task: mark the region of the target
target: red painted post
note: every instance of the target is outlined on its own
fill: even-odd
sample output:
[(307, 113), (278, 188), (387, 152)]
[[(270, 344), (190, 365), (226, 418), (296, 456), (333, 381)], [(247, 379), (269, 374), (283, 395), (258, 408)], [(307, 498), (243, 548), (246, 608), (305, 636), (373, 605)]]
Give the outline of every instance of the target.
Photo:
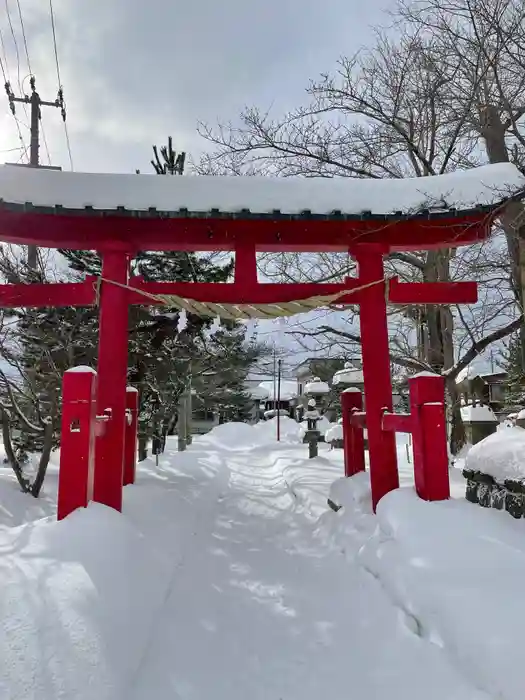
[(135, 483), (137, 455), (138, 408), (138, 391), (133, 387), (128, 386), (126, 390), (126, 415), (125, 438), (125, 448), (124, 469), (123, 484), (127, 485)]
[(416, 491), (421, 498), (428, 501), (445, 500), (450, 497), (449, 471), (445, 407), (445, 379), (439, 375), (428, 373), (421, 373), (409, 379), (411, 411), (413, 418), (413, 440), (415, 485)]
[(126, 252), (111, 250), (103, 253), (102, 276), (118, 284), (102, 281), (100, 300), (100, 309), (97, 408), (98, 414), (109, 416), (103, 432), (97, 439), (95, 467), (94, 500), (121, 512), (122, 506), (122, 493), (123, 479), (126, 394), (128, 323), (128, 290), (120, 285), (126, 285), (128, 281), (129, 259)]
[(374, 512), (380, 499), (389, 492), (399, 487), (395, 433), (382, 430), (382, 419), (384, 411), (393, 412), (386, 300), (386, 293), (382, 250), (373, 246), (364, 246), (356, 255), (359, 268), (359, 282), (361, 286), (370, 285), (361, 291), (360, 315), (360, 326), (362, 346), (363, 369), (365, 385), (366, 415), (372, 497)]
[(360, 472), (365, 471), (365, 462), (364, 433), (362, 428), (352, 424), (351, 416), (354, 410), (362, 411), (363, 405), (362, 395), (358, 388), (350, 388), (345, 390), (341, 394), (341, 401), (343, 424), (344, 452), (345, 477), (350, 477)]
[(59, 482), (58, 483), (58, 508), (57, 517), (60, 521), (78, 508), (87, 506), (93, 494), (94, 458), (94, 428), (96, 408), (96, 372), (88, 367), (75, 367), (65, 372), (63, 378)]

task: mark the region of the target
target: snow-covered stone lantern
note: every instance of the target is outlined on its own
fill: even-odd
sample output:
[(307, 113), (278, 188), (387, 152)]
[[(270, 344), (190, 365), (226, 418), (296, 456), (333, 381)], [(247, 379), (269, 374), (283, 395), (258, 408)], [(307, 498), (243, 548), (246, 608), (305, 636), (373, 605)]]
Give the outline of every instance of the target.
[(341, 390), (352, 387), (363, 391), (364, 385), (364, 378), (362, 369), (356, 367), (350, 362), (346, 362), (343, 369), (340, 370), (335, 373), (332, 381), (334, 388)]
[(311, 381), (306, 384), (304, 389), (304, 393), (307, 397), (311, 397), (308, 403), (309, 407), (314, 400), (314, 406), (317, 408), (323, 408), (323, 397), (327, 396), (330, 392), (330, 388), (328, 384), (324, 382), (318, 377), (314, 377)]
[(318, 444), (320, 437), (320, 432), (318, 428), (318, 423), (322, 416), (316, 406), (316, 400), (312, 398), (308, 402), (307, 409), (304, 414), (304, 418), (307, 424), (307, 428), (304, 437), (304, 442), (309, 444), (309, 458), (313, 458), (318, 456)]
[(260, 386), (256, 386), (250, 389), (250, 395), (254, 403), (254, 419), (257, 423), (261, 417), (262, 406), (266, 406), (264, 402), (269, 399), (269, 390), (265, 387)]

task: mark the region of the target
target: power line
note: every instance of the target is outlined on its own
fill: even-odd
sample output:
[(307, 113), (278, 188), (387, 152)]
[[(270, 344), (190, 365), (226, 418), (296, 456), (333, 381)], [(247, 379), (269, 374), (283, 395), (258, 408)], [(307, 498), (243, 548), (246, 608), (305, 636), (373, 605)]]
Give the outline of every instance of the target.
[(65, 119), (64, 120), (64, 125), (66, 141), (69, 156), (70, 166), (73, 172), (74, 168), (71, 149), (69, 136), (68, 129)]
[(13, 39), (16, 54), (17, 64), (17, 82), (21, 93), (22, 91), (20, 72), (20, 54), (16, 37), (11, 17), (8, 0), (5, 0), (5, 4), (8, 21), (11, 32)]
[(4, 34), (0, 26), (0, 42), (3, 55), (3, 60), (5, 67), (5, 73), (3, 67), (2, 69), (4, 73), (4, 79), (7, 74), (7, 77), (6, 81), (10, 81), (10, 77), (8, 63), (7, 56), (4, 39), (3, 35)]
[(56, 35), (56, 27), (54, 10), (53, 5), (53, 0), (49, 0), (49, 4), (53, 41), (57, 77), (59, 88), (59, 98), (64, 129), (66, 142), (69, 158), (71, 170), (74, 169), (69, 133), (66, 121), (66, 107), (64, 99), (63, 88), (61, 78), (59, 58)]
[(17, 0), (17, 4), (19, 15), (22, 32), (23, 39), (25, 50), (27, 62), (30, 74), (33, 75), (32, 71), (31, 66), (29, 55), (27, 42), (24, 23), (21, 9), (20, 0)]
[(52, 0), (49, 0), (50, 11), (52, 31), (53, 37), (54, 49), (56, 65), (58, 82), (61, 88), (62, 84), (60, 73), (60, 67), (57, 46), (56, 33), (55, 18), (54, 13), (53, 4)]
[(51, 160), (50, 153), (48, 145), (47, 138), (45, 133), (44, 126), (42, 119), (42, 115), (40, 113), (40, 126), (45, 149), (48, 163), (48, 165), (51, 165)]
[[(22, 82), (22, 87), (21, 92), (23, 95), (23, 86), (27, 78), (33, 78), (33, 73), (29, 53), (24, 21), (21, 7), (20, 0), (16, 0), (19, 16), (22, 34), (29, 74)], [(47, 140), (42, 119), (41, 111), (40, 110), (39, 118), (44, 145), (47, 157), (48, 164), (51, 165), (51, 159)]]

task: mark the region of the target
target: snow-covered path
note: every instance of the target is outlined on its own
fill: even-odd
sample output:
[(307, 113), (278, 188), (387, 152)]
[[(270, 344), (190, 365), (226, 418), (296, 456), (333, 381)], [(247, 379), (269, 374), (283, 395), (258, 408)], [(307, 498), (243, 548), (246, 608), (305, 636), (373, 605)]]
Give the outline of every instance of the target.
[[(442, 649), (416, 635), (415, 626), (400, 609), (395, 607), (377, 580), (338, 551), (327, 549), (315, 535), (315, 519), (326, 506), (326, 493), (318, 474), (326, 466), (326, 486), (337, 474), (332, 463), (320, 458), (310, 466), (316, 477), (309, 479), (302, 460), (299, 479), (293, 468), (297, 461), (297, 446), (256, 446), (240, 450), (202, 441), (192, 450), (198, 461), (191, 469), (170, 475), (169, 491), (165, 489), (161, 498), (172, 501), (169, 510), (159, 507), (157, 514), (177, 513), (177, 524), (185, 523), (185, 533), (171, 531), (181, 547), (174, 543), (173, 568), (164, 603), (157, 613), (148, 641), (123, 697), (140, 700), (158, 697), (203, 700), (274, 700), (317, 700), (325, 694), (335, 699), (478, 700), (488, 697), (477, 690), (452, 667)], [(144, 494), (139, 487), (127, 497), (127, 508), (133, 520), (146, 531), (153, 526), (171, 530), (171, 525), (143, 508)], [(358, 535), (355, 544), (356, 554), (361, 543)], [(190, 452), (181, 463), (189, 463)]]
[[(125, 488), (123, 515), (95, 503), (56, 523), (56, 465), (50, 468), (43, 496), (37, 501), (21, 494), (9, 469), (0, 471), (0, 700), (149, 700), (154, 697), (181, 700), (316, 700), (326, 695), (335, 700), (522, 700), (524, 655), (521, 637), (525, 616), (522, 587), (525, 576), (525, 521), (466, 503), (461, 473), (451, 470), (453, 500), (427, 505), (411, 489), (412, 469), (405, 444), (398, 442), (402, 489), (382, 499), (377, 516), (371, 513), (368, 474), (342, 480), (342, 453), (322, 446), (319, 459), (307, 460), (305, 446), (297, 443), (297, 425), (283, 425), (284, 439), (277, 445), (272, 424), (220, 426), (181, 455), (170, 442), (157, 467), (152, 461), (140, 463), (137, 484)], [(333, 497), (345, 507), (337, 514), (327, 508), (327, 496), (334, 481)]]

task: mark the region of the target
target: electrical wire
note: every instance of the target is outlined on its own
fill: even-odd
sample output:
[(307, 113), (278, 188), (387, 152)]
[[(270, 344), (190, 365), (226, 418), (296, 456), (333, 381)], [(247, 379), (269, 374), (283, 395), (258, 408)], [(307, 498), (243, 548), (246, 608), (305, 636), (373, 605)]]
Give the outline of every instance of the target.
[[(8, 151), (2, 151), (5, 152), (22, 150), (20, 161), (27, 153), (28, 148), (24, 141), (20, 126), (20, 122), (16, 116), (16, 115), (11, 112), (16, 124), (19, 138), (21, 146), (13, 149), (8, 149)], [(5, 66), (1, 56), (0, 59), (0, 65), (2, 72), (5, 84), (9, 83), (8, 82), (8, 66), (6, 62)]]
[[(56, 35), (56, 27), (54, 10), (53, 5), (53, 0), (49, 0), (49, 6), (53, 39), (54, 50), (56, 67), (59, 89), (62, 89), (62, 83), (61, 78), (59, 58)], [(65, 116), (65, 106), (64, 104), (63, 113), (63, 121), (66, 141), (70, 164), (71, 169), (73, 172), (74, 168), (71, 147), (68, 129)]]
[(3, 60), (5, 67), (5, 72), (3, 67), (2, 69), (5, 81), (11, 81), (9, 70), (7, 56), (4, 39), (3, 32), (0, 26), (0, 43), (2, 51), (3, 56)]
[(68, 128), (66, 123), (64, 120), (64, 125), (66, 141), (68, 151), (71, 170), (73, 172), (74, 168), (71, 150)]
[[(13, 39), (17, 62), (17, 81), (21, 94), (23, 93), (21, 82), (20, 63), (20, 54), (11, 16), (8, 0), (5, 0), (5, 7), (9, 25)], [(27, 155), (27, 148), (23, 139), (18, 120), (16, 120), (18, 133), (21, 144), (24, 146), (24, 154)], [(25, 104), (22, 104), (26, 120), (28, 120), (28, 112)], [(4, 52), (7, 67), (7, 56), (5, 53), (5, 46), (2, 37), (2, 45)]]
[(21, 82), (21, 78), (20, 67), (21, 69), (20, 60), (20, 54), (17, 40), (13, 25), (10, 11), (9, 6), (9, 1), (5, 0), (5, 4), (8, 21), (11, 32), (13, 39), (16, 54), (17, 64), (17, 81), (20, 92), (23, 93)]
[(29, 71), (32, 77), (33, 73), (31, 67), (26, 36), (24, 23), (21, 9), (20, 0), (16, 0), (18, 9), (21, 27), (26, 56)]
[(53, 4), (52, 0), (49, 0), (49, 3), (51, 22), (53, 38), (54, 50), (59, 88), (62, 84), (60, 73), (60, 67), (58, 53), (56, 35), (56, 31), (55, 18)]
[(39, 118), (40, 122), (40, 127), (44, 144), (44, 146), (46, 153), (48, 164), (49, 165), (51, 165), (51, 160), (50, 153), (46, 136), (44, 126), (42, 119), (42, 118), (41, 114)]

